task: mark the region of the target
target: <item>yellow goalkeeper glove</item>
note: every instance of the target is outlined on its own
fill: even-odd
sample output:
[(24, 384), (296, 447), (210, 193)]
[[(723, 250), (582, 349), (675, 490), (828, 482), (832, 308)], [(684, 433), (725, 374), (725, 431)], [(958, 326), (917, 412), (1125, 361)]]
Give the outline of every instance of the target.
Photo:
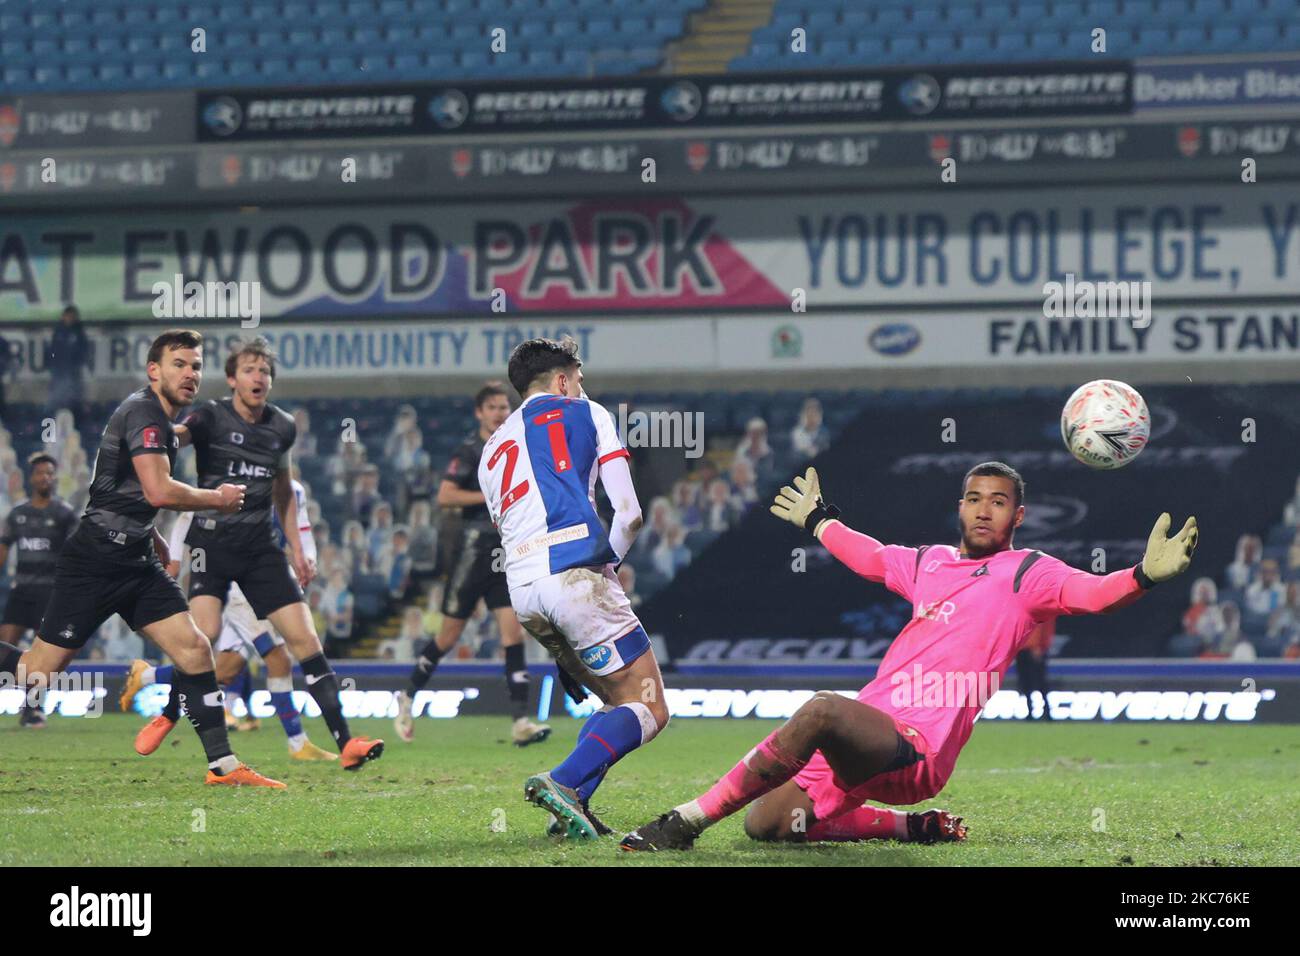
[(1195, 517), (1190, 516), (1180, 531), (1170, 539), (1166, 537), (1171, 524), (1170, 513), (1162, 513), (1152, 528), (1144, 557), (1135, 575), (1142, 588), (1148, 588), (1177, 576), (1188, 568), (1198, 540), (1198, 529)]
[(821, 498), (818, 476), (814, 468), (809, 467), (804, 476), (796, 476), (793, 480), (795, 487), (784, 486), (776, 496), (770, 511), (776, 516), (806, 530), (815, 536), (818, 525), (823, 521), (838, 518), (841, 512), (833, 505), (827, 505)]

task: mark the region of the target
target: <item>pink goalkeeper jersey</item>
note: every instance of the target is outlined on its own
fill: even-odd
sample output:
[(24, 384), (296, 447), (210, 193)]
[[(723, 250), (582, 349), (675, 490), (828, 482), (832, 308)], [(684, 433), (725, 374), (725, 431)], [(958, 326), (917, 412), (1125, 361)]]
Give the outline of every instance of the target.
[(961, 559), (955, 546), (940, 545), (921, 548), (887, 545), (879, 552), (885, 567), (884, 585), (913, 604), (913, 616), (888, 649), (875, 676), (857, 698), (920, 730), (937, 756), (937, 769), (947, 777), (969, 735), (982, 704), (998, 689), (1009, 666), (1037, 623), (1072, 612), (1061, 603), (1062, 586), (1070, 576), (1085, 574), (1057, 559), (1031, 550), (1007, 550), (983, 559)]

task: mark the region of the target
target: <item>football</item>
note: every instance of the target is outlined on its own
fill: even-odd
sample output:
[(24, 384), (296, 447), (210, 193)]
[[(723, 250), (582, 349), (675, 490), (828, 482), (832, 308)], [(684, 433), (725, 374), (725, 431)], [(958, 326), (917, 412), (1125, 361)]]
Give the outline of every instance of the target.
[(1061, 417), (1061, 431), (1066, 447), (1077, 460), (1094, 469), (1107, 470), (1120, 468), (1134, 460), (1146, 445), (1150, 434), (1150, 417), (1146, 403), (1138, 391), (1123, 382), (1102, 379), (1089, 382), (1077, 388), (1065, 404)]

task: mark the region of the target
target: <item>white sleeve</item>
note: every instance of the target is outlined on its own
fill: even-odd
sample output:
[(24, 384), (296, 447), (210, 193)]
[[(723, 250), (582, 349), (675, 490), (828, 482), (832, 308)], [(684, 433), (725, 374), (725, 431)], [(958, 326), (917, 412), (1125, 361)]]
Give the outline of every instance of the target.
[(304, 556), (310, 560), (316, 561), (318, 557), (317, 549), (312, 530), (308, 509), (308, 502), (302, 484), (295, 478), (291, 483), (296, 503), (299, 535)]
[(182, 557), (185, 546), (185, 539), (192, 522), (194, 512), (187, 511), (178, 513), (177, 519), (173, 524), (168, 542), (168, 548), (172, 561), (183, 561)]
[(600, 404), (593, 401), (588, 403), (596, 431), (598, 463), (603, 467), (607, 462), (619, 458), (631, 457), (620, 439), (612, 417), (608, 411)]
[(627, 456), (625, 451), (623, 456), (613, 457), (599, 467), (599, 477), (606, 493), (615, 511), (610, 530), (610, 544), (621, 562), (626, 557), (641, 527), (642, 514), (634, 488)]

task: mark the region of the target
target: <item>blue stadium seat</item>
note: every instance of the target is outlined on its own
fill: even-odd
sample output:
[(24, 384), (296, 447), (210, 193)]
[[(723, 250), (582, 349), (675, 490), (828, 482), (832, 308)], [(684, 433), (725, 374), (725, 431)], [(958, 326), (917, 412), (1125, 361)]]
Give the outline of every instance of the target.
[(656, 16), (651, 23), (651, 35), (660, 38), (671, 38), (682, 34), (685, 29), (685, 19), (679, 15), (672, 16)]
[(1078, 0), (1053, 0), (1047, 14), (1041, 22), (1039, 26), (1047, 26), (1076, 27), (1088, 24), (1083, 3)]
[(946, 28), (948, 24), (944, 9), (937, 7), (918, 7), (913, 9), (910, 24), (915, 28), (930, 32), (941, 30)]
[(865, 62), (870, 63), (878, 62), (884, 56), (886, 44), (883, 38), (876, 36), (858, 37), (854, 44), (854, 54)]
[(1244, 40), (1244, 32), (1241, 26), (1236, 24), (1212, 25), (1208, 50), (1215, 52), (1228, 52), (1239, 48)]
[(919, 39), (915, 36), (897, 36), (889, 38), (887, 48), (888, 53), (895, 62), (900, 63), (916, 62), (920, 55), (920, 48)]
[(900, 7), (882, 7), (877, 10), (873, 27), (878, 31), (896, 31), (907, 22), (906, 11)]
[(1013, 60), (1024, 59), (1028, 55), (1030, 47), (1028, 35), (1016, 32), (1003, 31), (996, 34), (994, 48), (994, 52), (1000, 56)]
[(1172, 45), (1172, 37), (1170, 29), (1164, 26), (1143, 27), (1138, 31), (1137, 50), (1139, 54), (1149, 56), (1167, 52)]
[(574, 75), (583, 76), (591, 72), (592, 68), (591, 55), (587, 51), (572, 49), (562, 51), (562, 63), (573, 71)]
[(1267, 51), (1284, 49), (1282, 29), (1282, 23), (1275, 21), (1269, 21), (1264, 23), (1248, 24), (1246, 43), (1251, 50), (1260, 51)]
[(1130, 20), (1134, 22), (1143, 21), (1152, 23), (1185, 24), (1195, 19), (1189, 0), (1137, 0), (1137, 3), (1125, 3), (1125, 10), (1130, 13)]
[(550, 30), (550, 26), (549, 21), (539, 18), (531, 18), (521, 21), (519, 29), (519, 36), (527, 40), (532, 40), (532, 38), (540, 36), (549, 36)]
[(957, 37), (951, 34), (939, 33), (920, 35), (920, 47), (926, 59), (936, 62), (942, 62), (952, 59), (957, 49)]
[(1121, 5), (1120, 0), (1087, 0), (1084, 6), (1084, 15), (1088, 22), (1090, 27), (1095, 26), (1105, 27), (1109, 23), (1119, 22), (1121, 18)]
[(1042, 31), (1031, 34), (1029, 40), (1030, 52), (1038, 59), (1048, 59), (1053, 56), (1059, 56), (1063, 45), (1063, 36), (1061, 31)]
[(1173, 48), (1175, 52), (1184, 53), (1194, 52), (1205, 47), (1205, 43), (1209, 35), (1202, 24), (1194, 26), (1184, 26), (1174, 27), (1174, 33)]
[(275, 83), (285, 81), (293, 75), (290, 60), (285, 57), (274, 57), (260, 60), (257, 65), (257, 71), (260, 81), (269, 81)]
[(1018, 23), (1024, 26), (1026, 30), (1031, 32), (1042, 28), (1048, 16), (1049, 9), (1046, 0), (1026, 0), (1018, 5)]
[(126, 71), (124, 63), (106, 60), (100, 60), (94, 71), (97, 82), (116, 84), (123, 81), (126, 77)]

